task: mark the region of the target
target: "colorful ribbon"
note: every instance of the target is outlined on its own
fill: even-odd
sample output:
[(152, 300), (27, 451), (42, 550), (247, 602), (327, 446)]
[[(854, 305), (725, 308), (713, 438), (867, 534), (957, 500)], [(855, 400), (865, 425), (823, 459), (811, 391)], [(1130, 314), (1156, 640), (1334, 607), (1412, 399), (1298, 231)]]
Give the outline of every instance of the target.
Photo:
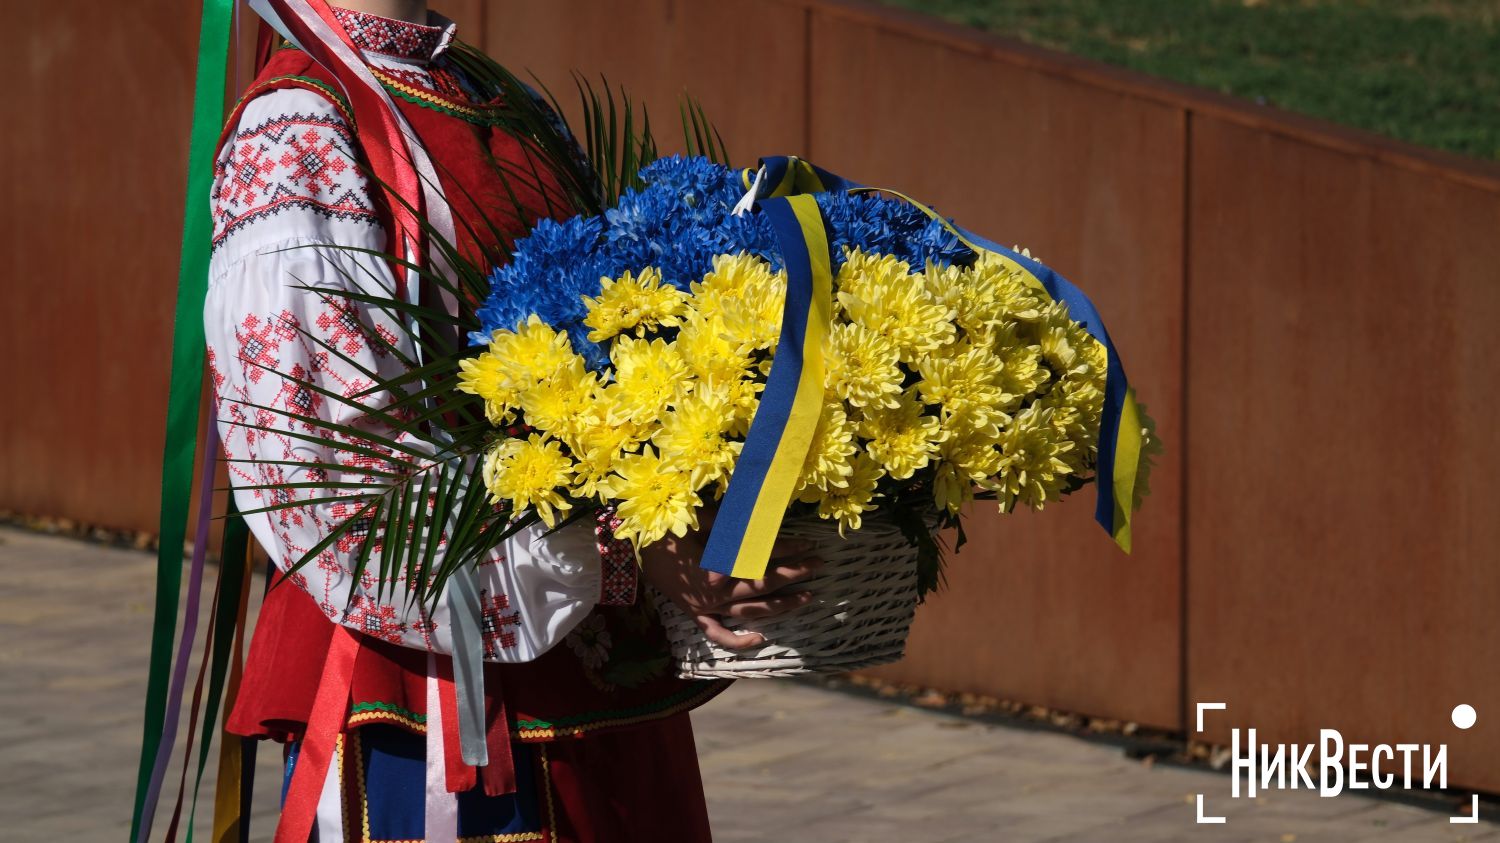
[(823, 407), (824, 393), (823, 345), (832, 316), (832, 255), (820, 209), (811, 194), (764, 200), (758, 204), (771, 223), (784, 260), (787, 280), (782, 326), (768, 380), (709, 537), (701, 563), (704, 568), (740, 578), (757, 579), (764, 575), (782, 519), (794, 492)]
[[(1067, 306), (1070, 317), (1084, 328), (1106, 351), (1107, 367), (1098, 449), (1095, 517), (1124, 551), (1130, 552), (1132, 511), (1143, 437), (1138, 406), (1115, 347), (1094, 304), (1077, 286), (1041, 263), (959, 227), (930, 208), (898, 192), (862, 186), (790, 155), (761, 159), (759, 170), (744, 170), (743, 183), (762, 197), (793, 197), (809, 193), (841, 191), (854, 192), (876, 191), (888, 193), (909, 203), (943, 225), (977, 254), (989, 254), (1023, 276), (1027, 283)], [(769, 537), (758, 537), (759, 544), (771, 541), (779, 524), (779, 517)], [(724, 540), (750, 541), (730, 533)], [(718, 520), (709, 544), (711, 548), (718, 533)], [(724, 500), (734, 490), (734, 478)], [(744, 454), (752, 447), (747, 440)]]
[(164, 448), (155, 608), (141, 752), (131, 826), (131, 840), (142, 841), (149, 835), (148, 801), (154, 810), (153, 790), (159, 792), (160, 782), (156, 773), (167, 717), (169, 683), (178, 604), (181, 596), (182, 552), (193, 473), (193, 453), (200, 422), (205, 341), (202, 317), (212, 230), (210, 195), (217, 142), (223, 118), (233, 0), (204, 0), (201, 22), (184, 212), (184, 226), (175, 317)]

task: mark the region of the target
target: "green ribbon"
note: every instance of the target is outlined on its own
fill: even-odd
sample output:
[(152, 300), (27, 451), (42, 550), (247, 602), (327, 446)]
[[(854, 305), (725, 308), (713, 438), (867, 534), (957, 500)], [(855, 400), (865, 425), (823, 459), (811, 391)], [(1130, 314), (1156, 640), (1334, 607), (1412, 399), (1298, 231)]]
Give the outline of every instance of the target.
[(210, 680), (200, 733), (202, 737), (184, 843), (192, 843), (199, 793), (208, 758), (224, 690), (235, 634), (239, 621), (239, 608), (246, 579), (245, 568), (248, 562), (249, 530), (230, 496), (220, 555), (220, 586), (212, 633), (213, 643)]
[(181, 595), (182, 554), (193, 474), (195, 446), (200, 423), (205, 344), (203, 314), (212, 231), (210, 199), (214, 159), (223, 122), (233, 0), (203, 0), (184, 215), (183, 238), (174, 331), (163, 467), (155, 612), (141, 754), (130, 839), (139, 840), (146, 797), (163, 733), (178, 603)]

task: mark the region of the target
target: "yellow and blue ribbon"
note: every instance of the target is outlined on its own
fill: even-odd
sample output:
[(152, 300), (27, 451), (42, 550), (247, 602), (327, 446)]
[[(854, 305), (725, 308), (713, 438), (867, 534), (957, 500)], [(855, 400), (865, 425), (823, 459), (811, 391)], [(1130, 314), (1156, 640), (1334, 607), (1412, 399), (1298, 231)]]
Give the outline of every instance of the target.
[[(813, 251), (826, 257), (828, 237), (820, 222), (814, 235), (801, 221), (819, 217), (816, 204), (808, 194), (839, 191), (858, 192), (875, 190), (835, 175), (795, 156), (778, 156), (760, 160), (759, 207), (771, 217), (788, 271), (788, 299), (783, 330), (770, 379), (713, 529), (702, 567), (748, 579), (762, 576), (817, 420), (817, 406), (810, 419), (790, 413), (791, 404), (804, 398), (803, 389), (821, 401), (821, 349), (814, 345), (782, 369), (787, 346), (805, 347), (813, 329), (802, 290), (814, 290), (813, 276), (803, 255)], [(977, 254), (989, 254), (1021, 274), (1026, 282), (1067, 307), (1071, 317), (1106, 350), (1107, 368), (1098, 446), (1096, 518), (1124, 551), (1130, 552), (1132, 511), (1143, 436), (1138, 406), (1116, 349), (1094, 304), (1079, 288), (1047, 266), (959, 227), (924, 205), (894, 191), (884, 191), (904, 200), (940, 222)], [(818, 288), (818, 301), (831, 308), (831, 271), (825, 288)], [(813, 365), (820, 377), (815, 388), (804, 384)], [(745, 187), (752, 187), (756, 170), (744, 171)], [(825, 312), (815, 329), (826, 335), (828, 317)], [(795, 226), (783, 208), (800, 208)], [(768, 413), (767, 402), (780, 402)], [(790, 479), (776, 472), (792, 472)]]
[(715, 521), (701, 563), (705, 569), (753, 580), (764, 575), (781, 522), (793, 495), (822, 410), (824, 391), (823, 343), (829, 329), (832, 312), (832, 254), (822, 214), (813, 195), (805, 194), (761, 200), (759, 210), (769, 218), (784, 260), (787, 282), (782, 327), (767, 383)]

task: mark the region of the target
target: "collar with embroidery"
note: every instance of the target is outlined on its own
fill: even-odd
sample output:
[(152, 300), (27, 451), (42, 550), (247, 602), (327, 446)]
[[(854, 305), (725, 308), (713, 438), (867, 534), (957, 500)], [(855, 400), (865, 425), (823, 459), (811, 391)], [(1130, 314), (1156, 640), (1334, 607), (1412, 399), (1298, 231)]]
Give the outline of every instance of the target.
[(434, 60), (448, 48), (454, 37), (456, 26), (453, 22), (435, 13), (429, 12), (429, 25), (418, 24), (357, 11), (334, 7), (333, 14), (343, 26), (356, 46), (363, 51), (406, 61), (425, 62)]

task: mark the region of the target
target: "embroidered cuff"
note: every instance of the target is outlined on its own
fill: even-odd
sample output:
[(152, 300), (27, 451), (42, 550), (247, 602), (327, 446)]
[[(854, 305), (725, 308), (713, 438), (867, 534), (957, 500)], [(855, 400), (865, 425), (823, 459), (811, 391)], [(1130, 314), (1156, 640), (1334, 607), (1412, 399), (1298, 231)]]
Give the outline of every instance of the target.
[(634, 604), (637, 594), (638, 569), (633, 548), (628, 540), (615, 538), (614, 531), (620, 523), (612, 506), (597, 511), (595, 532), (602, 568), (600, 605), (625, 606)]

